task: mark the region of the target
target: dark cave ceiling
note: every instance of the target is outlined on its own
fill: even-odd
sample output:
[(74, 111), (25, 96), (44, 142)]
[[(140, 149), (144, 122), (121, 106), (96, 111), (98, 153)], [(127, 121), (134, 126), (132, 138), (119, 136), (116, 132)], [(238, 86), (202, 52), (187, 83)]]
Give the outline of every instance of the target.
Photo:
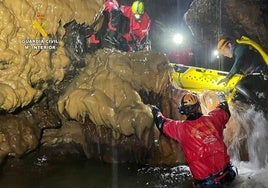
[[(240, 38), (243, 35), (247, 36), (259, 43), (267, 52), (268, 46), (268, 0), (216, 0), (169, 0), (165, 1), (161, 0), (144, 0), (146, 10), (152, 21), (150, 36), (152, 43), (152, 49), (166, 53), (166, 52), (181, 47), (173, 46), (171, 39), (169, 38), (177, 32), (181, 32), (186, 39), (183, 47), (190, 47), (196, 52), (197, 56), (202, 56), (207, 55), (200, 61), (206, 61), (210, 56), (212, 49), (215, 49), (218, 40), (222, 37), (227, 36), (234, 39)], [(119, 4), (124, 4), (131, 5), (132, 0), (118, 0)]]

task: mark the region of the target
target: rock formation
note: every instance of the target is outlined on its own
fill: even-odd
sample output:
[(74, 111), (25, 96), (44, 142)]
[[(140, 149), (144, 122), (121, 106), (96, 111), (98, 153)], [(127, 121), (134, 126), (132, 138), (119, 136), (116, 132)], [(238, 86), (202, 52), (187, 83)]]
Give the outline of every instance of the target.
[[(107, 162), (133, 162), (155, 164), (167, 164), (171, 165), (185, 163), (183, 154), (177, 143), (159, 134), (154, 125), (149, 104), (158, 105), (166, 116), (177, 119), (184, 119), (177, 110), (181, 96), (185, 91), (174, 86), (171, 79), (172, 69), (165, 55), (154, 51), (146, 52), (123, 53), (112, 49), (101, 49), (93, 54), (86, 53), (86, 46), (88, 37), (100, 28), (102, 21), (101, 11), (103, 7), (103, 1), (98, 0), (78, 1), (69, 0), (64, 2), (49, 0), (44, 1), (40, 0), (32, 1), (5, 0), (0, 3), (0, 13), (1, 21), (0, 50), (1, 54), (0, 67), (1, 76), (0, 81), (0, 157), (1, 161), (8, 156), (22, 157), (29, 152), (41, 147), (47, 147), (54, 148), (67, 145), (81, 148), (88, 158), (95, 157)], [(234, 131), (233, 126), (242, 126), (234, 118), (228, 126), (230, 134), (226, 133), (228, 146), (233, 144), (232, 139), (240, 133), (244, 135), (240, 130)], [(212, 100), (212, 104), (206, 104), (205, 98), (202, 103), (204, 110), (212, 109), (218, 100)], [(204, 18), (209, 24), (213, 22), (208, 18), (200, 15), (205, 9), (200, 12), (193, 12), (199, 16), (191, 19)], [(244, 19), (239, 19), (249, 33), (253, 31)], [(213, 93), (200, 94), (200, 98), (207, 96), (211, 98), (215, 97)], [(204, 4), (194, 4), (187, 14), (188, 21), (194, 6)], [(265, 35), (258, 35), (260, 41), (265, 41)], [(229, 13), (235, 15), (231, 9), (233, 4), (229, 4)], [(260, 29), (265, 30), (264, 23)], [(203, 1), (206, 6), (208, 1)], [(195, 29), (191, 27), (194, 33)]]
[(209, 0), (194, 0), (185, 15), (185, 19), (187, 24), (190, 28), (196, 40), (203, 42), (204, 44), (208, 44), (213, 43), (216, 47), (216, 43), (219, 38), (228, 36), (235, 39), (239, 38), (243, 35), (247, 36), (251, 38), (260, 43), (263, 47), (267, 49), (268, 47), (267, 43), (268, 39), (268, 24), (267, 20), (268, 14), (268, 5), (267, 1), (263, 0), (259, 0), (253, 2), (249, 0), (221, 0), (217, 1)]
[[(38, 109), (34, 107), (29, 110), (32, 105), (40, 102), (45, 92), (48, 87), (58, 85), (63, 79), (65, 75), (65, 70), (71, 63), (65, 52), (62, 38), (65, 32), (64, 25), (75, 19), (77, 23), (91, 25), (91, 32), (98, 29), (98, 24), (93, 25), (101, 16), (103, 1), (81, 1), (77, 2), (69, 1), (65, 1), (64, 3), (52, 1), (28, 1), (9, 0), (0, 2), (0, 14), (1, 20), (0, 27), (1, 31), (0, 40), (0, 50), (1, 54), (0, 67), (1, 76), (0, 81), (0, 108), (3, 112), (1, 116), (1, 159), (7, 155), (21, 155), (36, 148), (39, 144), (41, 129), (38, 130), (38, 124), (40, 128), (52, 126), (48, 122), (43, 122), (40, 115), (35, 122), (34, 115), (29, 111)], [(50, 118), (44, 117), (44, 121)]]

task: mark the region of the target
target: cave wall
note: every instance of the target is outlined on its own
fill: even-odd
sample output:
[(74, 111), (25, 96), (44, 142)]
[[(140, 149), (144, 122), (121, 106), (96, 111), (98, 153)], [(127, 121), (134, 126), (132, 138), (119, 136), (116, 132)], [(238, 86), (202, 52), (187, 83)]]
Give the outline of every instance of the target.
[[(2, 21), (0, 26), (3, 31), (1, 35), (0, 48), (2, 54), (0, 63), (1, 73), (0, 107), (2, 111), (0, 121), (0, 160), (7, 156), (20, 157), (37, 148), (40, 144), (51, 147), (74, 142), (81, 146), (88, 157), (99, 157), (108, 162), (121, 161), (119, 162), (132, 161), (156, 164), (167, 164), (171, 165), (185, 163), (183, 154), (177, 143), (159, 134), (154, 125), (148, 104), (157, 104), (166, 116), (177, 119), (182, 119), (177, 110), (181, 96), (185, 91), (172, 85), (170, 77), (172, 70), (165, 55), (155, 52), (122, 53), (115, 50), (100, 50), (94, 55), (76, 53), (80, 50), (70, 41), (62, 39), (72, 35), (75, 39), (80, 30), (94, 32), (99, 28), (100, 20), (103, 1), (66, 1), (62, 4), (52, 1), (11, 1), (7, 0), (0, 3)], [(266, 23), (261, 21), (267, 7), (259, 5), (260, 11), (252, 11), (254, 22), (248, 21), (246, 12), (235, 12), (232, 8), (238, 6), (240, 1), (230, 1), (228, 5), (222, 1), (221, 30), (217, 32), (219, 20), (215, 19), (217, 12), (217, 2), (205, 0), (207, 1), (194, 1), (186, 15), (186, 19), (195, 37), (199, 40), (206, 42), (216, 41), (218, 34), (238, 36), (244, 33), (261, 41), (265, 41)], [(39, 31), (32, 27), (32, 20), (37, 20), (44, 28), (50, 39), (58, 40), (55, 50), (42, 50), (26, 49), (22, 42), (26, 39), (43, 39)], [(144, 99), (151, 92), (158, 96), (150, 103), (146, 103)], [(228, 144), (232, 144), (231, 140), (239, 134), (245, 136), (239, 130), (226, 139)], [(229, 129), (229, 133), (233, 131), (232, 126), (241, 127), (242, 122), (237, 122), (234, 118)], [(258, 19), (261, 33), (256, 34), (252, 28)], [(223, 27), (225, 23), (237, 23), (232, 27)], [(103, 147), (102, 154), (98, 149), (99, 144)], [(114, 156), (114, 148), (121, 155)], [(249, 1), (245, 1), (245, 6), (250, 6)], [(146, 93), (143, 95), (139, 94), (142, 89)], [(64, 27), (70, 23), (72, 23), (71, 27)], [(263, 0), (257, 3), (265, 3)]]
[(185, 19), (187, 24), (190, 28), (196, 40), (197, 40), (205, 44), (214, 44), (216, 47), (217, 42), (221, 37), (225, 37), (227, 36), (234, 39), (240, 38), (243, 34), (260, 43), (267, 51), (268, 47), (268, 2), (264, 0), (251, 1), (249, 0), (220, 0), (216, 1), (212, 0), (194, 0), (191, 5), (189, 10), (185, 13)]
[[(48, 88), (49, 83), (58, 83), (62, 81), (64, 76), (64, 70), (70, 63), (70, 59), (65, 55), (64, 45), (62, 38), (65, 32), (63, 25), (74, 20), (78, 23), (92, 25), (98, 18), (102, 9), (103, 1), (81, 1), (75, 2), (71, 0), (62, 2), (50, 0), (46, 1), (39, 0), (35, 1), (6, 0), (0, 2), (0, 15), (1, 19), (0, 28), (1, 32), (0, 39), (0, 51), (1, 55), (0, 62), (0, 74), (1, 72), (0, 84), (1, 88), (0, 93), (0, 109), (11, 112), (15, 111), (18, 108), (24, 107), (38, 100), (42, 95), (45, 89)], [(99, 28), (97, 24), (91, 30)], [(43, 49), (51, 47), (52, 50)]]
[[(62, 39), (65, 33), (64, 25), (74, 20), (79, 24), (85, 24), (91, 27), (91, 33), (100, 27), (97, 21), (100, 19), (103, 6), (103, 0), (78, 1), (76, 2), (71, 0), (62, 2), (50, 0), (46, 1), (39, 0), (35, 1), (6, 0), (0, 2), (0, 16), (1, 20), (0, 27), (1, 32), (0, 37), (0, 72), (1, 76), (0, 81), (0, 112), (1, 116), (0, 121), (0, 160), (2, 161), (7, 156), (21, 157), (39, 146), (44, 128), (55, 128), (61, 126), (61, 121), (57, 114), (55, 103), (55, 96), (60, 90), (60, 84), (63, 80), (68, 69), (72, 69), (72, 62), (66, 54), (63, 40)], [(55, 94), (53, 98), (51, 93)], [(48, 92), (49, 88), (53, 88)]]

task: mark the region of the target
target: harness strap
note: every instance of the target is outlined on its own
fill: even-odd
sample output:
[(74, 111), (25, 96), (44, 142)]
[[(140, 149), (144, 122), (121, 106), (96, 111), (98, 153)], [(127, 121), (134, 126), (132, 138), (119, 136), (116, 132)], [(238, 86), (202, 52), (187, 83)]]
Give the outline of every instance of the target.
[(213, 179), (217, 182), (221, 179), (228, 173), (228, 169), (231, 167), (229, 165), (231, 164), (227, 164), (227, 166), (222, 170), (216, 174), (212, 175)]
[(204, 183), (209, 181), (213, 181), (215, 184), (220, 183), (220, 180), (226, 176), (229, 172), (230, 167), (231, 169), (231, 164), (228, 163), (226, 167), (222, 170), (215, 174), (211, 175), (208, 177), (204, 179), (200, 180), (196, 180), (197, 183), (202, 185)]

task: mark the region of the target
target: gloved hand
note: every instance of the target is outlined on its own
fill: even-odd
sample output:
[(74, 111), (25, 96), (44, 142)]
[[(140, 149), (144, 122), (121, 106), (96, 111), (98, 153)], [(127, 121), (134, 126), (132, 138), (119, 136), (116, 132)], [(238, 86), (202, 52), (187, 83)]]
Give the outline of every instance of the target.
[(219, 102), (219, 106), (218, 107), (222, 109), (228, 113), (230, 117), (231, 114), (230, 113), (228, 104), (225, 96), (224, 92), (216, 92), (216, 94), (218, 97)]
[(226, 77), (222, 79), (216, 84), (221, 85), (219, 84), (224, 83), (226, 86), (228, 83), (229, 79), (230, 78)]
[(163, 127), (165, 120), (162, 118), (161, 113), (159, 108), (153, 105), (151, 105), (152, 112), (154, 119), (155, 124), (158, 129), (162, 134), (163, 132)]
[(155, 116), (159, 113), (157, 112), (160, 112), (160, 110), (157, 106), (153, 105), (151, 105), (151, 109), (154, 116)]

